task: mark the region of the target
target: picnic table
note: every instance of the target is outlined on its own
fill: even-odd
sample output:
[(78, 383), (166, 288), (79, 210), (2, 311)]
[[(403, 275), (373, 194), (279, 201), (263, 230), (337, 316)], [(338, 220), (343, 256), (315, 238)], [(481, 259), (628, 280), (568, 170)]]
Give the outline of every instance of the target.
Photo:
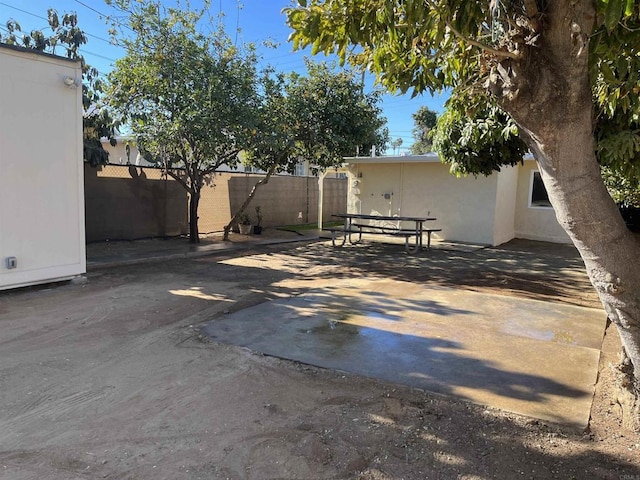
[[(345, 220), (343, 226), (322, 229), (332, 233), (332, 246), (344, 246), (347, 240), (352, 244), (356, 244), (362, 240), (362, 234), (375, 235), (386, 235), (396, 237), (403, 237), (405, 241), (405, 250), (409, 253), (415, 253), (423, 249), (423, 235), (427, 233), (427, 249), (431, 247), (431, 233), (441, 231), (441, 228), (425, 228), (425, 222), (438, 220), (433, 217), (390, 216), (367, 214), (340, 213), (332, 216)], [(415, 228), (403, 228), (400, 222), (414, 222)], [(338, 244), (337, 239), (338, 234), (342, 234), (342, 242)], [(414, 238), (414, 242), (411, 246), (410, 238)], [(352, 239), (357, 233), (357, 240)]]

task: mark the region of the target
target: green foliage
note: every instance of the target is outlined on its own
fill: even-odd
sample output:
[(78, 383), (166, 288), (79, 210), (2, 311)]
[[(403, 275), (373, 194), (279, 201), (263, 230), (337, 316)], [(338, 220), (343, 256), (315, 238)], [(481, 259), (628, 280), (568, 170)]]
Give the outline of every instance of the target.
[(257, 205), (259, 206), (255, 206), (256, 220), (256, 226), (260, 227), (263, 219), (263, 214), (261, 208), (261, 206)]
[[(203, 13), (164, 7), (156, 1), (132, 2), (121, 0), (116, 5), (128, 12), (127, 27), (135, 35), (121, 39), (128, 53), (116, 62), (115, 68), (109, 76), (111, 105), (123, 121), (128, 123), (145, 158), (157, 163), (170, 173), (177, 176), (192, 194), (200, 190), (206, 176), (225, 164), (233, 166), (238, 162), (237, 156), (255, 129), (256, 110), (258, 105), (256, 59), (254, 51), (249, 45), (244, 52), (237, 48), (221, 28), (208, 35), (198, 33), (196, 26)], [(179, 172), (175, 167), (185, 168)]]
[(265, 171), (286, 171), (293, 174), (296, 164), (302, 159), (309, 160), (315, 168), (323, 170), (341, 164), (344, 156), (355, 155), (357, 150), (367, 153), (374, 144), (379, 151), (384, 149), (388, 140), (388, 132), (379, 106), (380, 92), (376, 91), (368, 94), (363, 94), (361, 85), (353, 72), (346, 70), (334, 71), (330, 65), (307, 62), (308, 75), (290, 74), (275, 74), (267, 70), (263, 79), (263, 98), (258, 115), (259, 123), (251, 143), (248, 147), (251, 164)]
[(65, 50), (64, 54), (67, 58), (76, 60), (81, 58), (79, 51), (80, 46), (88, 42), (84, 33), (78, 26), (78, 19), (76, 13), (65, 13), (61, 19), (55, 9), (49, 8), (47, 14), (48, 24), (53, 33), (48, 37), (40, 30), (34, 30), (29, 34), (23, 34), (20, 24), (16, 21), (12, 19), (8, 20), (5, 25), (7, 32), (2, 38), (0, 31), (0, 41), (6, 44), (20, 46), (26, 48), (58, 55), (55, 48), (60, 47)]
[(418, 155), (431, 151), (432, 145), (431, 136), (431, 132), (437, 124), (437, 113), (422, 105), (412, 116), (414, 120), (413, 136), (416, 140), (411, 147), (411, 154)]
[(286, 91), (291, 103), (291, 114), (300, 122), (297, 136), (301, 143), (307, 157), (316, 165), (323, 169), (342, 163), (342, 157), (369, 153), (374, 145), (378, 151), (384, 150), (389, 139), (388, 131), (385, 126), (386, 120), (381, 114), (379, 104), (381, 92), (363, 93), (362, 86), (352, 71), (344, 70), (336, 72), (331, 70), (327, 64), (315, 64), (307, 61), (308, 76), (291, 75)]
[[(527, 9), (543, 9), (546, 2), (471, 2), (464, 0), (404, 0), (400, 3), (381, 0), (353, 0), (347, 3), (321, 0), (297, 1), (297, 7), (286, 9), (288, 23), (293, 29), (290, 39), (295, 49), (310, 46), (314, 52), (337, 53), (343, 61), (369, 69), (375, 73), (382, 84), (392, 91), (435, 92), (451, 87), (454, 97), (467, 99), (468, 105), (455, 104), (448, 107), (460, 110), (459, 117), (467, 110), (491, 97), (490, 85), (500, 76), (497, 59), (519, 59), (527, 49), (540, 48), (545, 26), (545, 16), (542, 10), (528, 16)], [(582, 38), (580, 31), (566, 33), (575, 36), (576, 45), (588, 41), (593, 99), (597, 114), (595, 133), (599, 162), (623, 175), (640, 178), (640, 157), (638, 135), (640, 122), (640, 0), (596, 0), (595, 28), (590, 39)], [(466, 170), (481, 173), (487, 170), (487, 162), (493, 162), (497, 168), (503, 159), (499, 157), (481, 159), (476, 170), (472, 163), (467, 163)], [(510, 125), (491, 121), (477, 124), (495, 126), (496, 132), (490, 136), (500, 141), (502, 131)], [(459, 162), (456, 158), (447, 157), (447, 152), (440, 152), (446, 161)], [(506, 155), (507, 164), (513, 155)]]
[(624, 176), (613, 170), (607, 167), (602, 167), (602, 173), (604, 182), (609, 192), (616, 203), (622, 206), (640, 208), (640, 182), (635, 178), (631, 178)]
[(399, 148), (401, 147), (403, 143), (403, 139), (399, 137), (391, 142), (391, 146), (393, 149), (394, 154), (398, 153)]
[(190, 242), (199, 242), (197, 210), (203, 185), (212, 180), (211, 174), (224, 165), (234, 167), (238, 162), (238, 153), (250, 143), (257, 130), (260, 101), (256, 68), (257, 59), (253, 47), (249, 45), (244, 49), (236, 48), (220, 23), (217, 29), (207, 34), (201, 33), (197, 26), (207, 11), (208, 3), (199, 12), (177, 7), (165, 8), (161, 2), (153, 0), (115, 0), (112, 4), (126, 12), (126, 20), (120, 27), (125, 32), (120, 40), (126, 49), (126, 55), (117, 61), (109, 76), (110, 86), (109, 92), (110, 104), (121, 120), (129, 125), (142, 155), (148, 160), (158, 164), (166, 174), (177, 180), (189, 193), (190, 209)]
[(50, 8), (47, 13), (48, 23), (52, 33), (47, 37), (41, 30), (34, 30), (27, 34), (23, 34), (19, 23), (14, 20), (7, 20), (6, 25), (7, 32), (3, 37), (0, 31), (0, 42), (56, 55), (60, 49), (64, 49), (64, 54), (67, 58), (81, 61), (83, 76), (83, 158), (93, 167), (108, 163), (108, 153), (103, 149), (100, 139), (106, 137), (113, 140), (117, 125), (103, 106), (102, 95), (104, 91), (104, 84), (99, 78), (99, 72), (86, 63), (79, 50), (87, 41), (86, 36), (78, 25), (77, 13), (65, 13), (61, 19), (55, 9)]
[[(295, 49), (311, 46), (313, 52), (335, 53), (344, 61), (370, 68), (390, 91), (400, 90), (404, 92), (412, 88), (415, 94), (426, 90), (432, 92), (454, 84), (463, 75), (471, 75), (477, 65), (477, 52), (473, 52), (451, 32), (452, 22), (460, 32), (471, 38), (481, 37), (490, 34), (487, 24), (480, 20), (486, 18), (489, 8), (488, 2), (469, 2), (464, 0), (428, 2), (417, 0), (405, 0), (401, 2), (391, 2), (384, 0), (354, 0), (346, 3), (313, 0), (298, 3), (298, 8), (285, 9), (289, 25), (295, 30), (290, 37)], [(351, 49), (351, 45), (358, 45), (360, 49)]]
[(495, 171), (500, 171), (500, 165), (515, 165), (522, 162), (527, 146), (518, 136), (518, 129), (514, 122), (506, 114), (496, 107), (489, 107), (472, 115), (472, 112), (461, 112), (455, 109), (450, 109), (438, 118), (437, 127), (433, 136), (434, 146), (441, 155), (448, 160), (451, 172), (456, 175), (481, 174), (488, 176)]
[(596, 113), (596, 129), (597, 153), (600, 164), (606, 168), (605, 180), (610, 175), (626, 177), (633, 182), (640, 182), (640, 34), (640, 2), (621, 0), (598, 1), (599, 27), (592, 36), (590, 46), (590, 75), (593, 88)]
[(251, 225), (251, 221), (249, 216), (247, 213), (243, 213), (239, 215), (238, 219), (238, 223), (244, 225)]

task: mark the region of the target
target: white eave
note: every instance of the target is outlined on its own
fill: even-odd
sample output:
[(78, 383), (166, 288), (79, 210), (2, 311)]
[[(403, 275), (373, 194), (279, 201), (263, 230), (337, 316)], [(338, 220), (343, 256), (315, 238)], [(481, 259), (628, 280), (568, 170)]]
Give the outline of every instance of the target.
[(409, 155), (387, 156), (365, 157), (344, 157), (345, 164), (361, 164), (365, 163), (370, 164), (395, 163), (439, 163), (440, 159), (437, 153), (432, 152), (421, 155)]
[[(426, 154), (418, 155), (379, 156), (373, 157), (344, 157), (344, 165), (355, 164), (374, 164), (397, 163), (440, 163), (441, 161), (439, 155), (435, 152), (431, 152)], [(529, 151), (524, 155), (523, 160), (534, 160), (533, 156)]]

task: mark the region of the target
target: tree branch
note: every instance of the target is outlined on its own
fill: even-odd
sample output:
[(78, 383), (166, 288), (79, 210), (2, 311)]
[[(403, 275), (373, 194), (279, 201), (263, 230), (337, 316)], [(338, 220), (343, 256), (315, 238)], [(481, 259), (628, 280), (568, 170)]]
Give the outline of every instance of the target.
[(523, 1), (524, 5), (524, 9), (526, 14), (529, 18), (533, 18), (534, 16), (538, 15), (539, 11), (537, 5), (536, 0), (525, 0)]
[(192, 193), (191, 189), (188, 184), (184, 181), (184, 179), (179, 176), (171, 170), (169, 169), (165, 169), (166, 173), (172, 178), (182, 185), (185, 190), (189, 193)]
[(435, 4), (430, 0), (425, 1), (433, 10), (437, 12), (441, 19), (443, 19), (446, 25), (456, 37), (469, 44), (479, 48), (492, 55), (505, 58), (518, 59), (522, 58), (522, 55), (507, 51), (498, 50), (475, 40), (466, 37), (453, 26), (441, 13)]

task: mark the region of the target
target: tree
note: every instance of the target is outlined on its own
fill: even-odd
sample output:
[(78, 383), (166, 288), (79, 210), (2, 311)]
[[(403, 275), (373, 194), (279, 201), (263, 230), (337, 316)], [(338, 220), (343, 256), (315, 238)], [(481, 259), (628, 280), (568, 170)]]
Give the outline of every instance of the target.
[(397, 138), (391, 142), (391, 145), (395, 154), (401, 146), (403, 142), (402, 138), (398, 137), (400, 138)]
[(127, 54), (117, 61), (109, 76), (111, 105), (124, 122), (128, 123), (136, 139), (140, 152), (146, 159), (159, 165), (165, 173), (180, 183), (189, 194), (190, 242), (199, 243), (198, 210), (202, 187), (222, 165), (235, 166), (238, 161), (238, 155), (255, 131), (258, 105), (256, 58), (253, 49), (249, 47), (244, 51), (236, 48), (221, 26), (211, 34), (200, 34), (196, 28), (206, 9), (198, 12), (165, 7), (153, 0), (141, 1), (117, 0), (117, 6), (128, 13), (126, 24), (133, 37), (121, 39)]
[(104, 90), (104, 84), (99, 78), (99, 71), (87, 64), (80, 52), (79, 48), (87, 42), (86, 36), (78, 25), (77, 13), (64, 13), (61, 19), (55, 9), (50, 8), (47, 13), (47, 20), (52, 33), (48, 36), (40, 30), (34, 30), (27, 34), (23, 34), (19, 23), (14, 20), (9, 20), (5, 23), (7, 32), (3, 37), (0, 32), (0, 42), (56, 55), (56, 48), (62, 48), (67, 58), (80, 61), (83, 74), (83, 154), (84, 160), (94, 167), (108, 163), (108, 154), (102, 146), (101, 138), (106, 137), (115, 145), (114, 137), (116, 125), (102, 104), (102, 94)]
[(628, 178), (622, 175), (618, 172), (614, 171), (607, 167), (602, 167), (602, 173), (605, 184), (609, 192), (616, 203), (621, 206), (627, 207), (631, 207), (640, 209), (640, 179), (633, 178)]
[(256, 116), (258, 123), (251, 139), (246, 148), (247, 159), (251, 165), (266, 172), (265, 177), (258, 181), (243, 204), (225, 228), (225, 239), (231, 227), (249, 204), (259, 187), (267, 183), (272, 175), (279, 172), (293, 172), (297, 163), (307, 159), (317, 171), (341, 165), (344, 156), (355, 155), (357, 151), (368, 152), (374, 147), (380, 151), (384, 150), (389, 137), (385, 118), (381, 116), (380, 99), (381, 92), (377, 90), (365, 94), (353, 71), (345, 70), (336, 71), (331, 65), (307, 62), (307, 75), (274, 73), (266, 70), (262, 83), (262, 100)]
[(413, 135), (416, 140), (411, 147), (410, 150), (412, 154), (417, 155), (423, 154), (431, 151), (432, 144), (430, 136), (430, 133), (435, 126), (437, 117), (436, 113), (425, 106), (421, 106), (412, 116), (414, 121)]
[[(435, 91), (450, 87), (453, 95), (446, 108), (457, 111), (458, 117), (480, 120), (483, 107), (498, 108), (513, 122), (518, 134), (535, 157), (556, 216), (582, 256), (588, 274), (611, 321), (616, 325), (634, 377), (637, 396), (640, 372), (640, 246), (624, 224), (602, 181), (598, 161), (635, 177), (640, 169), (640, 44), (640, 2), (636, 0), (530, 0), (469, 2), (462, 0), (436, 0), (389, 2), (382, 0), (354, 0), (348, 3), (298, 0), (298, 7), (286, 10), (295, 49), (311, 44), (314, 52), (334, 52), (355, 64), (370, 66), (384, 85), (393, 90)], [(520, 160), (513, 156), (485, 160), (495, 166)]]
[(450, 166), (451, 173), (458, 175), (478, 174), (489, 175), (500, 168), (500, 164), (496, 164), (496, 159), (501, 159), (501, 165), (515, 165), (522, 162), (524, 156), (527, 151), (527, 145), (518, 135), (518, 128), (514, 121), (499, 108), (494, 106), (464, 113), (457, 109), (449, 109), (437, 119), (437, 127), (433, 132), (433, 145)]

